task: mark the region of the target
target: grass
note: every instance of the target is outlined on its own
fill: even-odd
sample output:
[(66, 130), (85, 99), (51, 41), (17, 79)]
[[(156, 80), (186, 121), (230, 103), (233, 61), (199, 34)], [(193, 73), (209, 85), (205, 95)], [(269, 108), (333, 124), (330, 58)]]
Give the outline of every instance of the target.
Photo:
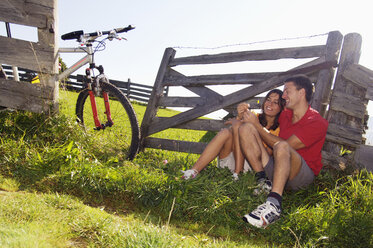
[[(0, 194), (0, 243), (1, 247), (168, 247), (357, 247), (371, 247), (373, 243), (373, 196), (372, 192), (373, 174), (365, 171), (357, 172), (331, 172), (324, 169), (313, 186), (301, 191), (284, 195), (284, 213), (278, 222), (264, 230), (245, 225), (241, 220), (241, 216), (263, 201), (265, 196), (254, 198), (252, 192), (254, 185), (254, 176), (249, 173), (241, 176), (238, 182), (232, 181), (229, 170), (217, 169), (215, 161), (194, 180), (188, 181), (181, 180), (180, 170), (190, 168), (196, 159), (197, 155), (150, 149), (141, 153), (131, 162), (100, 148), (93, 136), (84, 132), (75, 122), (73, 116), (74, 108), (73, 104), (78, 94), (61, 91), (61, 115), (52, 117), (24, 112), (0, 112), (0, 189), (6, 191)], [(196, 141), (206, 138), (206, 133), (200, 131), (188, 132), (176, 130), (165, 130), (157, 136)], [(133, 104), (141, 122), (146, 106)], [(163, 109), (161, 115), (174, 115), (173, 111)]]

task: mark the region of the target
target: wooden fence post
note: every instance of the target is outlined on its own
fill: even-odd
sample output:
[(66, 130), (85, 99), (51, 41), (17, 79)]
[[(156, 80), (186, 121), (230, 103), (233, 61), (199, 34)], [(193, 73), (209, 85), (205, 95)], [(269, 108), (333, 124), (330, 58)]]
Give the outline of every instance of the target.
[(344, 75), (349, 66), (356, 64), (359, 62), (362, 39), (360, 34), (355, 33), (350, 33), (345, 36), (341, 53), (340, 61), (333, 90), (332, 98), (330, 103), (328, 116), (329, 126), (326, 139), (323, 150), (324, 150), (323, 157), (325, 159), (324, 163), (337, 168), (342, 166), (348, 161), (339, 155), (342, 147), (349, 150), (354, 150), (361, 144), (362, 138), (363, 122), (367, 100), (365, 100), (366, 90), (357, 84), (351, 82), (351, 80), (347, 80)]
[(129, 78), (128, 77), (127, 88), (127, 97), (130, 98), (131, 84), (131, 82)]
[(145, 112), (141, 127), (141, 136), (142, 142), (143, 144), (143, 139), (148, 136), (148, 133), (149, 125), (156, 114), (158, 109), (158, 103), (160, 98), (162, 97), (164, 88), (163, 82), (166, 72), (169, 67), (169, 62), (174, 58), (176, 51), (172, 48), (166, 48), (161, 63), (155, 82), (153, 88), (152, 93)]
[[(319, 72), (317, 80), (317, 88), (316, 86), (311, 105), (313, 109), (317, 109), (321, 115), (325, 117), (326, 113), (326, 109), (329, 102), (330, 95), (333, 78), (335, 69), (331, 68), (329, 69), (324, 69)], [(325, 57), (327, 61), (338, 61), (339, 53), (343, 39), (343, 35), (338, 31), (334, 31), (329, 33), (326, 45)]]

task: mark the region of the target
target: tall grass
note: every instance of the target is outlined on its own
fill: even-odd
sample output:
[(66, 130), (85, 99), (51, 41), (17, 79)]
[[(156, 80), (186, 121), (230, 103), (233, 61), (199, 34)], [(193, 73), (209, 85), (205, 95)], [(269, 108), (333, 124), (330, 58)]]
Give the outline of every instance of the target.
[[(242, 175), (239, 181), (233, 181), (229, 171), (217, 168), (215, 161), (195, 179), (188, 181), (182, 180), (180, 171), (191, 167), (197, 158), (196, 155), (149, 149), (139, 154), (133, 162), (126, 161), (114, 154), (108, 154), (102, 149), (98, 149), (98, 145), (92, 137), (84, 133), (75, 122), (69, 102), (73, 100), (62, 100), (62, 115), (51, 117), (23, 112), (0, 112), (0, 175), (0, 186), (4, 189), (23, 190), (43, 192), (57, 192), (72, 195), (91, 205), (103, 206), (114, 211), (134, 211), (146, 214), (145, 218), (153, 223), (169, 223), (173, 226), (178, 226), (182, 232), (195, 233), (206, 233), (210, 236), (228, 240), (277, 246), (308, 247), (369, 247), (373, 245), (373, 213), (372, 174), (365, 171), (357, 173), (331, 173), (324, 169), (312, 187), (295, 193), (287, 192), (284, 196), (284, 211), (281, 220), (264, 230), (248, 226), (241, 221), (241, 216), (263, 202), (266, 196), (253, 197), (254, 176), (249, 173)], [(80, 224), (76, 224), (73, 238), (66, 239), (93, 244), (99, 240), (111, 240), (107, 244), (118, 244), (114, 236), (121, 236), (117, 233), (109, 238), (105, 236), (105, 232), (93, 233), (79, 228)], [(204, 132), (173, 131), (160, 133), (174, 139), (200, 140), (206, 137)], [(152, 243), (155, 234), (143, 233), (139, 230), (138, 236), (145, 235), (152, 236), (150, 243), (139, 243), (144, 246), (167, 247), (164, 243)], [(141, 119), (145, 106), (134, 104), (135, 109)], [(76, 94), (63, 92), (67, 99), (74, 98)], [(181, 241), (169, 241), (179, 247), (184, 246)], [(28, 225), (19, 224), (23, 228), (29, 228), (26, 233), (33, 233)], [(99, 223), (95, 219), (86, 221), (92, 225)], [(165, 114), (175, 114), (168, 109)], [(131, 230), (136, 237), (136, 229)], [(125, 239), (117, 238), (123, 243)], [(4, 184), (4, 180), (12, 180)], [(214, 246), (222, 245), (218, 242)], [(196, 247), (203, 244), (199, 242)]]

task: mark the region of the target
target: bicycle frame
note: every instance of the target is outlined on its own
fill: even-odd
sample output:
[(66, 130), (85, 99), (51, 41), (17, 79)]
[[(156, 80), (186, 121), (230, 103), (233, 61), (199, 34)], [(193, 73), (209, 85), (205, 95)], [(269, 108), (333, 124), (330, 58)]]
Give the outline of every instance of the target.
[(93, 50), (92, 46), (86, 46), (88, 47), (84, 47), (80, 48), (81, 47), (73, 48), (59, 48), (59, 53), (87, 53), (87, 55), (82, 58), (73, 65), (57, 76), (58, 81), (63, 79), (67, 77), (82, 67), (87, 64), (91, 64), (94, 62), (93, 59)]
[[(94, 64), (93, 56), (94, 52), (93, 51), (92, 44), (88, 44), (86, 47), (70, 48), (60, 48), (58, 53), (87, 53), (87, 55), (80, 59), (73, 65), (57, 76), (58, 81), (63, 79), (67, 77), (82, 67), (87, 64)], [(113, 121), (112, 121), (109, 101), (109, 97), (107, 93), (103, 91), (103, 96), (105, 104), (105, 113), (107, 117), (107, 123), (103, 124), (100, 121), (98, 117), (97, 107), (95, 97), (94, 91), (90, 85), (88, 88), (89, 91), (90, 101), (92, 109), (93, 117), (96, 128), (96, 130), (104, 129), (105, 127), (114, 125)], [(91, 66), (90, 69), (94, 69)]]

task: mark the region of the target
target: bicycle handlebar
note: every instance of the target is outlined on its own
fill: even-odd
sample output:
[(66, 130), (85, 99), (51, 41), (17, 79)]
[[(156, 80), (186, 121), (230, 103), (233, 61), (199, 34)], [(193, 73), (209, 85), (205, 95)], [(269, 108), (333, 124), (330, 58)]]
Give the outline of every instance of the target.
[(62, 35), (61, 38), (62, 40), (81, 39), (82, 36), (91, 37), (97, 37), (103, 35), (109, 35), (113, 33), (120, 33), (127, 32), (136, 28), (130, 25), (124, 28), (117, 28), (109, 31), (105, 31), (99, 32), (99, 31), (91, 33), (84, 33), (83, 30), (75, 31)]

